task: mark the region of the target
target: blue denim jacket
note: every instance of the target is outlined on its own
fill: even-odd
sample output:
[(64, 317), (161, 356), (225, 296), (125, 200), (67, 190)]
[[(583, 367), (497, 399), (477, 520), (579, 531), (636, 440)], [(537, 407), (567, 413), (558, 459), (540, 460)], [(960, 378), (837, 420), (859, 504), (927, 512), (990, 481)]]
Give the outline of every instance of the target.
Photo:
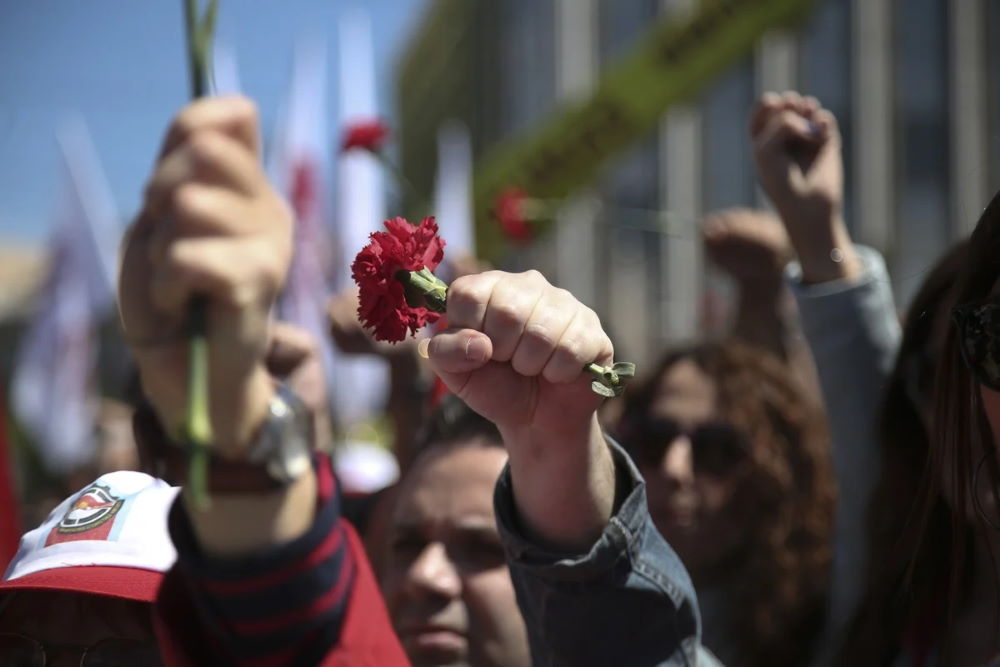
[(549, 552), (529, 542), (520, 532), (513, 500), (509, 467), (504, 469), (498, 481), (494, 501), (498, 525), (504, 545), (517, 598), (527, 627), (534, 667), (567, 666), (713, 665), (718, 663), (700, 646), (701, 624), (693, 583), (679, 558), (655, 529), (648, 510), (644, 483), (637, 469), (621, 447), (609, 440), (617, 471), (621, 505), (589, 552), (580, 556)]

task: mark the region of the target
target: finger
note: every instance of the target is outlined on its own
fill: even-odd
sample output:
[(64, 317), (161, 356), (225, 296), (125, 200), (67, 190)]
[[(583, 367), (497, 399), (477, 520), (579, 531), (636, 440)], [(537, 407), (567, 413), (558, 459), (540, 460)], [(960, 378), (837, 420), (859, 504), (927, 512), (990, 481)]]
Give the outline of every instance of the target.
[(161, 263), (156, 269), (150, 290), (150, 297), (154, 306), (166, 314), (180, 314), (194, 295), (204, 295), (239, 310), (249, 305), (272, 300), (280, 288), (283, 275), (283, 266), (270, 244), (256, 240), (236, 242), (232, 239), (211, 237), (175, 240), (170, 245)]
[(797, 111), (803, 108), (803, 98), (801, 94), (793, 90), (787, 90), (781, 95), (783, 104), (785, 108), (789, 108)]
[(727, 211), (718, 211), (707, 214), (703, 222), (702, 228), (703, 240), (709, 244), (722, 241), (727, 237), (730, 228), (729, 217)]
[(260, 216), (253, 214), (250, 200), (225, 188), (194, 183), (187, 183), (177, 190), (173, 199), (172, 211), (175, 227), (175, 237), (182, 238), (213, 235), (228, 236), (236, 236), (257, 232), (254, 223)]
[(213, 131), (199, 131), (165, 157), (147, 186), (145, 196), (145, 210), (153, 217), (163, 216), (170, 204), (173, 193), (183, 184), (189, 182), (198, 182), (226, 187), (247, 196), (252, 196), (261, 189), (265, 182), (258, 160), (244, 145), (227, 135)]
[(493, 351), (492, 342), (484, 333), (468, 329), (458, 329), (452, 328), (437, 334), (431, 338), (427, 350), (429, 362), (433, 371), (447, 383), (449, 388), (458, 393), (452, 384), (461, 385), (460, 379), (468, 374), (481, 368), (491, 360)]
[(584, 366), (592, 362), (601, 365), (607, 365), (612, 362), (614, 351), (610, 339), (603, 330), (599, 319), (592, 309), (581, 307), (564, 332), (542, 373), (545, 379), (553, 383), (567, 383), (575, 381), (581, 376)]
[(511, 359), (511, 365), (516, 372), (527, 377), (533, 377), (540, 374), (551, 357), (560, 339), (582, 305), (567, 291), (560, 289), (553, 289), (544, 293), (537, 303), (524, 328)]
[(786, 110), (778, 113), (772, 117), (764, 129), (758, 136), (755, 145), (756, 152), (763, 155), (787, 154), (789, 144), (794, 141), (816, 143), (816, 137), (810, 123), (798, 113)]
[(214, 129), (229, 135), (240, 142), (255, 156), (260, 156), (258, 113), (255, 104), (247, 98), (238, 96), (201, 98), (191, 103), (178, 113), (167, 132), (159, 155), (161, 159), (189, 138), (195, 131)]
[(334, 330), (350, 328), (357, 322), (357, 312), (359, 301), (359, 290), (354, 286), (331, 296), (327, 301), (327, 313), (331, 326)]
[(210, 236), (233, 236), (254, 231), (248, 222), (254, 218), (246, 199), (226, 189), (192, 183), (183, 184), (175, 193), (170, 213), (161, 219), (153, 230), (148, 242), (148, 259), (154, 266), (162, 263), (172, 244), (180, 239)]
[(287, 377), (307, 359), (312, 356), (318, 354), (317, 339), (305, 329), (285, 322), (275, 322), (271, 329), (269, 343), (265, 359), (265, 363), (269, 372), (276, 377)]
[(491, 339), (493, 347), (492, 359), (499, 362), (507, 362), (512, 359), (526, 325), (542, 294), (538, 280), (540, 274), (531, 271), (522, 274), (510, 275), (495, 284), (491, 293), (485, 316), (482, 330)]
[(819, 109), (813, 117), (813, 123), (818, 129), (819, 137), (824, 140), (833, 140), (840, 144), (840, 137), (839, 126), (835, 116), (829, 111), (825, 109)]
[(782, 101), (781, 96), (773, 92), (765, 92), (758, 100), (755, 104), (750, 116), (749, 127), (751, 138), (759, 133), (773, 114), (778, 108)]
[(467, 328), (482, 331), (487, 308), (494, 285), (506, 274), (498, 271), (490, 271), (484, 273), (459, 277), (452, 282), (448, 289), (446, 317), (450, 325), (459, 328)]

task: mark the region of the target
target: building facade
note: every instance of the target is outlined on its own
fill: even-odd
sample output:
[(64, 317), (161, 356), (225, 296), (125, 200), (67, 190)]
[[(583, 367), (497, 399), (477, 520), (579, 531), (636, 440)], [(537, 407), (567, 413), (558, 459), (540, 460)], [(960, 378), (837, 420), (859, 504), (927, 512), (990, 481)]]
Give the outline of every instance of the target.
[[(980, 0), (817, 0), (806, 19), (794, 29), (765, 34), (752, 53), (706, 84), (700, 94), (667, 110), (659, 127), (637, 145), (603, 165), (599, 179), (563, 203), (554, 233), (503, 258), (510, 268), (534, 266), (590, 303), (609, 324), (622, 357), (650, 361), (663, 345), (694, 337), (720, 326), (705, 303), (727, 302), (732, 289), (700, 259), (700, 222), (705, 212), (726, 207), (767, 205), (755, 183), (746, 128), (748, 110), (761, 91), (793, 89), (816, 96), (838, 117), (844, 139), (848, 224), (856, 240), (878, 248), (887, 256), (900, 304), (904, 305), (940, 252), (969, 232), (1000, 180), (1000, 89), (1000, 5)], [(484, 158), (495, 145), (525, 134), (561, 106), (586, 98), (609, 65), (626, 54), (654, 23), (694, 10), (699, 0), (497, 0), (488, 4), (466, 0), (431, 0), (425, 18), (400, 61), (398, 90), (404, 169), (422, 192), (431, 193), (436, 129), (447, 118), (457, 118), (470, 127), (476, 158)]]

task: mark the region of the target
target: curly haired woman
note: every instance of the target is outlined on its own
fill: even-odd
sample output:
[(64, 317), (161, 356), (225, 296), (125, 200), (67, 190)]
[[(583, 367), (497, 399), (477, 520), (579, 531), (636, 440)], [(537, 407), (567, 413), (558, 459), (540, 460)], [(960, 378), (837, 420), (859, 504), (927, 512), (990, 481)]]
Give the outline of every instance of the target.
[(807, 664), (824, 621), (831, 554), (830, 548), (835, 490), (828, 458), (828, 441), (823, 416), (791, 377), (785, 365), (762, 350), (734, 342), (699, 346), (668, 353), (645, 382), (629, 390), (617, 433), (636, 460), (647, 483), (649, 506), (655, 524), (691, 572), (702, 610), (704, 644), (729, 666)]

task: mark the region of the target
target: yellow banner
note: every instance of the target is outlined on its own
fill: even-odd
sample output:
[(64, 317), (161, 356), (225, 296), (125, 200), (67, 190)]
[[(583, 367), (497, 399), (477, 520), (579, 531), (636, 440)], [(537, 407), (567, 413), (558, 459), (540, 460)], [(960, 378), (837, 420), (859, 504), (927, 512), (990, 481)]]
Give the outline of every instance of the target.
[[(560, 200), (593, 180), (603, 162), (652, 131), (668, 106), (693, 96), (716, 75), (748, 53), (764, 32), (802, 18), (813, 0), (702, 0), (698, 9), (684, 20), (666, 19), (657, 25), (630, 55), (607, 70), (590, 100), (555, 112), (537, 131), (522, 139), (506, 142), (477, 165), (474, 181), (474, 199), (477, 224), (477, 246), (484, 257), (496, 260), (506, 247), (506, 241), (492, 213), (497, 197), (506, 188), (517, 187), (531, 197), (547, 200)], [(541, 228), (552, 222), (543, 219)]]

